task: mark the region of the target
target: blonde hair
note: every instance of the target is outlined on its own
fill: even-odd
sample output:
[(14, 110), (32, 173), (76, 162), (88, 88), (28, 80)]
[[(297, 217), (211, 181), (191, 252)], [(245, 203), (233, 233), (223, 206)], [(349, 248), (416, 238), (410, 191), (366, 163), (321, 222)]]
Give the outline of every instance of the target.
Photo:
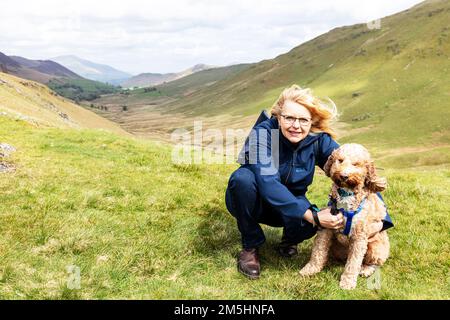
[(329, 104), (326, 104), (312, 94), (312, 90), (308, 88), (304, 88), (304, 89), (297, 85), (292, 85), (292, 86), (283, 90), (278, 99), (272, 106), (271, 113), (274, 116), (280, 116), (286, 101), (291, 101), (299, 104), (308, 109), (312, 116), (312, 123), (310, 131), (316, 133), (324, 132), (329, 134), (332, 138), (336, 138), (336, 135), (329, 125), (338, 118), (337, 107), (331, 99), (328, 98)]

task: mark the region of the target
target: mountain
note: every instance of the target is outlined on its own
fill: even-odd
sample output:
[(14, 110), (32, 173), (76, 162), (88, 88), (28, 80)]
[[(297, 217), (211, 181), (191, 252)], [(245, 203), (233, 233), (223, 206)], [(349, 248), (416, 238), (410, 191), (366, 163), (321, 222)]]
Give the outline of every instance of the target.
[[(156, 93), (149, 94), (143, 99), (136, 99), (142, 93), (138, 92), (117, 99), (119, 103), (136, 102), (136, 107), (130, 107), (130, 113), (115, 113), (110, 116), (133, 132), (144, 135), (158, 135), (170, 139), (171, 132), (176, 128), (192, 127), (194, 119), (202, 119), (204, 128), (248, 128), (255, 120), (261, 109), (269, 109), (283, 89), (295, 83), (313, 89), (317, 95), (331, 98), (336, 104), (341, 115), (338, 125), (341, 142), (353, 141), (365, 144), (388, 163), (404, 166), (415, 164), (426, 164), (450, 161), (450, 96), (448, 88), (450, 75), (450, 0), (433, 0), (423, 2), (407, 10), (381, 19), (379, 28), (370, 28), (365, 24), (339, 27), (300, 45), (275, 58), (256, 63), (232, 75), (207, 86), (203, 86), (190, 94), (174, 95), (158, 87)], [(187, 85), (183, 91), (187, 93), (191, 90)], [(111, 105), (111, 112), (116, 109)]]
[(78, 79), (82, 79), (80, 76), (59, 64), (49, 60), (30, 60), (22, 57), (14, 56), (8, 56), (0, 52), (0, 71), (2, 72), (11, 74), (19, 77), (44, 83), (57, 78)]
[(21, 68), (20, 67), (20, 65), (10, 57), (0, 52), (0, 66), (2, 69), (1, 73), (2, 72), (7, 72), (8, 70), (8, 68), (15, 69)]
[(121, 83), (122, 86), (127, 88), (138, 87), (146, 87), (153, 86), (176, 80), (201, 71), (216, 68), (216, 67), (208, 65), (202, 64), (198, 64), (181, 72), (175, 73), (169, 73), (165, 74), (155, 73), (143, 73), (135, 76)]
[(92, 100), (98, 98), (103, 94), (107, 94), (119, 92), (120, 88), (115, 86), (97, 81), (86, 79), (82, 77), (56, 62), (49, 60), (32, 60), (16, 56), (7, 56), (0, 52), (0, 72), (8, 73), (16, 76), (22, 78), (39, 82), (48, 86), (59, 94), (74, 101), (79, 102), (83, 100)]
[(21, 119), (38, 126), (46, 126), (62, 128), (95, 128), (104, 129), (124, 135), (129, 135), (116, 124), (105, 119), (92, 112), (87, 110), (60, 96), (42, 84), (16, 77), (12, 75), (0, 72), (0, 111), (2, 115), (16, 119)]
[(137, 87), (144, 87), (153, 86), (165, 82), (173, 80), (176, 78), (176, 73), (169, 73), (165, 74), (155, 73), (143, 73), (132, 77), (121, 83), (122, 87), (128, 88)]
[[(211, 86), (221, 80), (223, 80), (240, 72), (251, 66), (251, 64), (238, 64), (226, 67), (220, 67), (199, 71), (187, 76), (157, 86), (159, 91), (173, 98), (182, 98), (193, 94), (198, 90)], [(143, 91), (145, 92), (145, 88), (133, 91), (133, 96)]]
[[(153, 87), (141, 88), (122, 92), (119, 94), (104, 95), (99, 99), (96, 100), (97, 103), (112, 106), (117, 106), (128, 105), (133, 106), (133, 110), (127, 114), (139, 112), (137, 108), (141, 107), (146, 108), (149, 102), (154, 105), (156, 100), (160, 99), (164, 101), (183, 98), (191, 95), (198, 91), (210, 86), (224, 79), (231, 77), (240, 72), (250, 67), (252, 64), (239, 64), (226, 67), (219, 67), (196, 72), (196, 73)], [(104, 116), (115, 115), (112, 113), (108, 113)]]
[(118, 70), (110, 66), (102, 64), (95, 63), (78, 57), (73, 55), (67, 55), (63, 56), (60, 56), (50, 59), (57, 62), (85, 78), (106, 83), (117, 85), (124, 81), (132, 76), (132, 75), (123, 71)]

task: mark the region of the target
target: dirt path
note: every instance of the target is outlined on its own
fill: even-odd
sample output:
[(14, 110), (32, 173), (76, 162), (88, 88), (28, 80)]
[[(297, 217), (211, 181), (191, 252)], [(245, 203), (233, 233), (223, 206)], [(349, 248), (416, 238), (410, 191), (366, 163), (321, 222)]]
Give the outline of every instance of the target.
[(390, 149), (391, 150), (381, 152), (377, 157), (377, 159), (384, 159), (390, 157), (402, 155), (404, 154), (419, 153), (430, 151), (441, 148), (450, 147), (449, 145), (433, 145), (435, 146), (421, 147), (406, 147), (402, 148)]

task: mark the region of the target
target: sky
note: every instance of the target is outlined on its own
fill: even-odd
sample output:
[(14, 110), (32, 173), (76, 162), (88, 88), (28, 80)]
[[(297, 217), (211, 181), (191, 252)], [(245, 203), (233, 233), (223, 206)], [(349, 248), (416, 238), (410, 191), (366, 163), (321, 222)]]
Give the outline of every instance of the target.
[(370, 26), (377, 26), (375, 20), (409, 8), (422, 1), (414, 0), (224, 0), (166, 0), (162, 1), (144, 0), (112, 0), (106, 1), (80, 0), (74, 1), (52, 0), (27, 1), (23, 0), (3, 1), (0, 6), (0, 51), (8, 55), (17, 55), (32, 59), (48, 59), (61, 55), (74, 55), (94, 62), (107, 64), (120, 70), (135, 74), (146, 72), (178, 72), (200, 63), (218, 66), (254, 62), (273, 58), (336, 27), (368, 22)]

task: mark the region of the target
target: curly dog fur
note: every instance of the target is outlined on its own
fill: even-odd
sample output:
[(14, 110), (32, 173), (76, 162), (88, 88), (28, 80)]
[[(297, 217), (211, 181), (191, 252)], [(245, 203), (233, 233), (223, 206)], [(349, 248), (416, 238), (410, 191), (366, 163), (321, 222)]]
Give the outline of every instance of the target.
[[(381, 229), (382, 221), (386, 214), (386, 209), (384, 204), (375, 193), (382, 191), (386, 188), (386, 179), (378, 176), (368, 151), (362, 146), (358, 144), (344, 144), (332, 153), (324, 167), (324, 171), (333, 181), (330, 197), (336, 203), (338, 208), (343, 208), (347, 210), (356, 210), (365, 198), (365, 202), (361, 212), (354, 216), (348, 237), (342, 234), (343, 226), (340, 230), (324, 229), (319, 230), (314, 241), (310, 260), (300, 271), (301, 276), (308, 276), (320, 272), (325, 266), (328, 260), (330, 252), (338, 260), (346, 261), (345, 269), (340, 279), (340, 287), (344, 289), (352, 289), (356, 287), (358, 275), (368, 277), (375, 271), (377, 266), (381, 266), (388, 259), (390, 246), (387, 231), (376, 232)], [(338, 192), (339, 187), (349, 193), (351, 196), (341, 197)]]

